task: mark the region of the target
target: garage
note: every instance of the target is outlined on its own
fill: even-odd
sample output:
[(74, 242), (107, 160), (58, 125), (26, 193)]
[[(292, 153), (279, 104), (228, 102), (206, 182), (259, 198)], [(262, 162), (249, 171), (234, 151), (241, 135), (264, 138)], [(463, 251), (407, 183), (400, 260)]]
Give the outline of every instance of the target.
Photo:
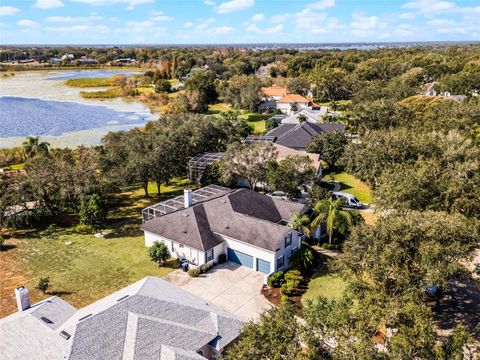
[(267, 274), (270, 274), (271, 270), (270, 262), (257, 258), (257, 271)]
[(244, 253), (228, 248), (227, 253), (228, 251), (228, 259), (231, 261), (239, 264), (253, 269), (253, 256), (248, 255)]

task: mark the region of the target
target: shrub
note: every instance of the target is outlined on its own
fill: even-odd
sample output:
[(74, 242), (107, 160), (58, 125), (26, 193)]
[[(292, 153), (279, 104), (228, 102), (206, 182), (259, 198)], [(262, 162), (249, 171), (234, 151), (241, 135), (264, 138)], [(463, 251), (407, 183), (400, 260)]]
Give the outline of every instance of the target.
[(286, 295), (281, 295), (281, 302), (282, 304), (289, 303), (290, 301), (288, 296)]
[(204, 273), (209, 271), (212, 267), (212, 265), (208, 263), (204, 263), (206, 264), (201, 265), (199, 269), (200, 273)]
[(284, 276), (285, 281), (296, 281), (300, 282), (303, 281), (303, 276), (302, 276), (300, 271), (298, 270), (291, 270), (287, 272), (286, 272)]
[(478, 264), (475, 264), (475, 273), (478, 275), (480, 275), (480, 263), (476, 263)]
[(283, 281), (283, 277), (284, 275), (283, 271), (279, 271), (277, 272), (272, 274), (268, 277), (267, 282), (268, 286), (271, 287), (279, 287)]
[(166, 245), (162, 242), (154, 242), (154, 243), (148, 250), (151, 261), (153, 261), (157, 262), (160, 267), (160, 264), (165, 262), (166, 260), (170, 258), (170, 253)]
[(290, 265), (293, 269), (298, 269), (296, 270), (304, 271), (312, 267), (315, 261), (315, 255), (313, 251), (310, 246), (306, 242), (302, 242), (301, 246), (291, 257), (289, 261)]
[(271, 116), (270, 114), (249, 114), (245, 116), (245, 120), (250, 122), (254, 122), (258, 121), (265, 120), (269, 119)]
[(225, 263), (227, 259), (226, 254), (220, 254), (218, 258), (218, 263), (220, 264)]
[(49, 277), (43, 277), (41, 278), (40, 278), (38, 283), (36, 287), (36, 289), (40, 290), (41, 291), (45, 294), (46, 294), (49, 287)]
[(79, 234), (91, 234), (94, 232), (93, 228), (87, 225), (83, 224), (79, 224), (75, 226), (74, 231)]
[(87, 198), (83, 200), (80, 207), (80, 212), (79, 212), (81, 224), (87, 225), (91, 227), (95, 230), (99, 230), (104, 227), (107, 215), (107, 208), (105, 200), (97, 194), (94, 194)]
[(188, 270), (188, 273), (190, 277), (194, 278), (199, 276), (200, 274), (200, 270), (197, 268), (192, 268)]

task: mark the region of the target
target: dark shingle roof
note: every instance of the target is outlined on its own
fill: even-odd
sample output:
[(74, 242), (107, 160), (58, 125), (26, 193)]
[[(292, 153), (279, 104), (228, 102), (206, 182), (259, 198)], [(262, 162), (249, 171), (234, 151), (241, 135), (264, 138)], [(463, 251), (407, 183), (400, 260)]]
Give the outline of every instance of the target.
[(300, 212), (305, 208), (302, 204), (276, 199), (245, 189), (239, 189), (220, 197), (212, 199), (185, 209), (156, 218), (145, 223), (141, 229), (197, 249), (205, 251), (224, 241), (219, 234), (227, 236), (270, 251), (275, 251), (282, 240), (290, 229), (283, 225), (278, 224), (283, 220), (290, 220), (295, 212)]
[(275, 143), (288, 147), (298, 149), (303, 149), (310, 144), (312, 137), (323, 132), (330, 132), (338, 130), (343, 130), (345, 129), (343, 125), (339, 123), (330, 123), (318, 124), (309, 122), (305, 122), (300, 124), (283, 124), (269, 131), (266, 135), (276, 137)]

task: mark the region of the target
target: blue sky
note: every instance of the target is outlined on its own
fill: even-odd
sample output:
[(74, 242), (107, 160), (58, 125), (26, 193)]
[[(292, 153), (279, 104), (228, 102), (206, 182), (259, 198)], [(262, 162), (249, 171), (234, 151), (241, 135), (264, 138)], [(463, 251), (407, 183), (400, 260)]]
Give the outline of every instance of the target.
[(147, 0), (0, 0), (0, 44), (120, 44), (143, 43), (154, 44), (219, 43), (316, 42), (347, 42), (480, 40), (480, 0), (459, 1), (441, 0), (379, 0), (373, 1), (351, 0)]

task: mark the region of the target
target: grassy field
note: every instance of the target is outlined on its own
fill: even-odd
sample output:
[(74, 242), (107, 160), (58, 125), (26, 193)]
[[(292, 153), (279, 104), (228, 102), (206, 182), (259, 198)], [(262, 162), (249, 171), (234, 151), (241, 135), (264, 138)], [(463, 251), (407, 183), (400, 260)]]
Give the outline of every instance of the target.
[(325, 175), (324, 180), (330, 180), (331, 176), (333, 176), (334, 181), (340, 182), (341, 187), (341, 191), (351, 194), (358, 198), (362, 202), (368, 204), (372, 203), (372, 192), (370, 188), (363, 182), (352, 175), (347, 173), (341, 172), (343, 173), (338, 173)]
[[(334, 102), (338, 105), (339, 105), (343, 106), (348, 105), (351, 103), (351, 100), (338, 100)], [(333, 103), (329, 101), (325, 102), (319, 102), (315, 101), (316, 104), (322, 106), (329, 106), (329, 108), (332, 104)]]
[[(0, 317), (13, 313), (16, 309), (13, 293), (15, 287), (24, 284), (31, 290), (32, 302), (37, 302), (53, 295), (58, 295), (77, 307), (85, 306), (121, 288), (146, 276), (162, 276), (174, 270), (170, 267), (159, 267), (149, 260), (140, 229), (141, 219), (141, 209), (147, 206), (183, 193), (183, 189), (193, 187), (184, 179), (175, 179), (168, 185), (162, 185), (160, 196), (156, 196), (156, 187), (153, 183), (149, 185), (152, 197), (146, 198), (142, 189), (117, 194), (108, 201), (112, 208), (109, 215), (105, 238), (97, 238), (90, 234), (80, 234), (75, 232), (76, 216), (62, 222), (60, 216), (53, 219), (59, 224), (52, 229), (47, 228), (16, 232), (11, 238), (6, 240), (5, 251), (0, 251), (0, 294), (1, 298)], [(50, 289), (46, 295), (35, 289), (40, 277), (50, 277)]]
[(89, 87), (103, 87), (110, 86), (114, 85), (114, 81), (113, 78), (78, 78), (76, 79), (70, 79), (65, 82), (67, 86), (84, 88)]
[(110, 89), (98, 91), (82, 91), (80, 92), (80, 96), (84, 98), (94, 98), (107, 99), (119, 97), (123, 96), (122, 90), (118, 87), (115, 87)]
[(339, 275), (332, 273), (326, 273), (323, 271), (314, 275), (308, 285), (308, 289), (302, 297), (302, 302), (304, 303), (308, 300), (313, 300), (319, 297), (324, 297), (328, 299), (336, 299), (340, 298), (345, 290), (347, 285), (343, 279)]
[(250, 122), (247, 123), (254, 129), (253, 132), (256, 135), (261, 135), (265, 133), (266, 131), (266, 126), (265, 121), (261, 120), (260, 121)]
[(214, 114), (218, 114), (222, 112), (231, 110), (231, 106), (229, 104), (223, 103), (215, 103), (217, 104), (213, 104), (209, 105), (208, 110), (208, 112)]

